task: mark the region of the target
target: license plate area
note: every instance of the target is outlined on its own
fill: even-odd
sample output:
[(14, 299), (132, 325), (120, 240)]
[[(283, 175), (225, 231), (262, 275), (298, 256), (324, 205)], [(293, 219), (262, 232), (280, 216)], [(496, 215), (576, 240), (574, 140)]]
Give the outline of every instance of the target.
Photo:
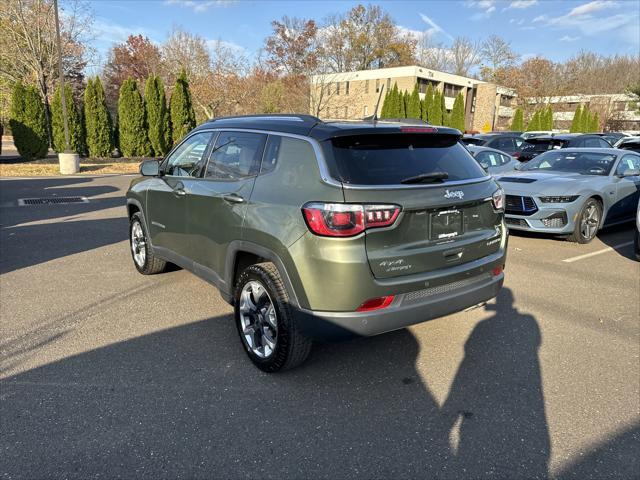
[(463, 231), (463, 212), (455, 208), (448, 208), (448, 209), (430, 213), (430, 240), (435, 241), (441, 241), (451, 239), (462, 235)]

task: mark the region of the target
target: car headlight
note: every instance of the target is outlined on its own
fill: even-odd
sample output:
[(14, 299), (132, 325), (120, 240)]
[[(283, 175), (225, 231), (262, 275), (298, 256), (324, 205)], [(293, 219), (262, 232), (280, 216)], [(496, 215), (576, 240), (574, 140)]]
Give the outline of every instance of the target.
[(540, 201), (544, 203), (570, 203), (574, 201), (579, 198), (579, 195), (574, 195), (572, 196), (549, 196), (539, 197)]
[(494, 192), (492, 196), (492, 200), (494, 208), (494, 210), (499, 211), (504, 211), (505, 205), (505, 201), (506, 199), (504, 189), (500, 188)]

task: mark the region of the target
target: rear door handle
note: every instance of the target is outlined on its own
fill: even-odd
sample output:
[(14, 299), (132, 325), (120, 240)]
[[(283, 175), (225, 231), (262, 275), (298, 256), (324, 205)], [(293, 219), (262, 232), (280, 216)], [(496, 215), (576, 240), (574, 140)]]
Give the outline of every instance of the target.
[(232, 194), (226, 194), (221, 197), (227, 202), (230, 203), (244, 203), (244, 198), (234, 193), (230, 193)]

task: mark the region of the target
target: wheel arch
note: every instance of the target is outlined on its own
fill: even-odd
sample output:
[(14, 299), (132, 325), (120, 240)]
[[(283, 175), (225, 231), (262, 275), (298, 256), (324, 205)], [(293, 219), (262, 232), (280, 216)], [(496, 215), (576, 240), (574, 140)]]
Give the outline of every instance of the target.
[(243, 270), (250, 265), (267, 261), (272, 262), (276, 267), (284, 283), (291, 305), (295, 307), (300, 307), (298, 293), (303, 294), (303, 292), (297, 292), (292, 283), (289, 270), (279, 255), (271, 250), (260, 245), (245, 241), (239, 240), (232, 242), (229, 246), (225, 266), (225, 282), (228, 287), (231, 299), (230, 303), (233, 303), (233, 296), (236, 279)]

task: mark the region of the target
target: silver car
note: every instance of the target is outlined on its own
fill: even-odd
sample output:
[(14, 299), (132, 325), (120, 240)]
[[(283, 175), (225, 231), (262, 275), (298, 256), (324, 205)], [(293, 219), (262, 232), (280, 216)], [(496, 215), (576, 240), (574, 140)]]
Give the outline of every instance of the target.
[(581, 243), (589, 243), (602, 227), (633, 220), (640, 195), (640, 154), (633, 152), (615, 149), (568, 148), (545, 152), (513, 172), (495, 177), (506, 192), (506, 223), (510, 229), (552, 233), (560, 235), (567, 235), (569, 240)]
[(494, 175), (507, 172), (512, 171), (521, 163), (513, 157), (499, 150), (487, 147), (472, 145), (467, 145), (466, 147), (479, 164), (490, 174)]

